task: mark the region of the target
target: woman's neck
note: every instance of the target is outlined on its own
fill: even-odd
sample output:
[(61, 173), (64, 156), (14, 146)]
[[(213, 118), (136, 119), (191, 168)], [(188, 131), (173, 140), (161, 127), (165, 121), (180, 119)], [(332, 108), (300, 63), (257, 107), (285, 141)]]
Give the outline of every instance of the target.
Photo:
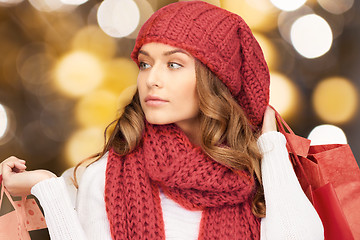
[(182, 129), (182, 130), (186, 135), (192, 144), (196, 146), (200, 146), (201, 144), (200, 124), (201, 123), (197, 120), (199, 119), (194, 119), (194, 121), (188, 122), (190, 121), (184, 122), (179, 122), (175, 123), (178, 127)]

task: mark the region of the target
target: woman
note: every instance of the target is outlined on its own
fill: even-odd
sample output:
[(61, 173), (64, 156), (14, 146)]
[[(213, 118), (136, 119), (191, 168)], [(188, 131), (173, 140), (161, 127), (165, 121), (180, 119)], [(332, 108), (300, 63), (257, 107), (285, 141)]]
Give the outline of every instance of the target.
[(306, 239), (323, 239), (323, 228), (318, 215), (302, 191), (289, 161), (284, 136), (277, 132), (273, 111), (268, 107), (269, 93), (269, 73), (261, 49), (245, 22), (238, 16), (225, 10), (201, 1), (171, 3), (157, 11), (141, 28), (131, 57), (139, 65), (138, 89), (132, 100), (116, 123), (115, 128), (98, 159), (84, 170), (72, 203), (69, 191), (74, 191), (73, 186), (65, 181), (66, 176), (58, 177), (46, 170), (25, 171), (25, 162), (14, 157), (9, 158), (2, 163), (4, 184), (13, 195), (34, 194), (39, 200), (43, 208), (51, 239)]

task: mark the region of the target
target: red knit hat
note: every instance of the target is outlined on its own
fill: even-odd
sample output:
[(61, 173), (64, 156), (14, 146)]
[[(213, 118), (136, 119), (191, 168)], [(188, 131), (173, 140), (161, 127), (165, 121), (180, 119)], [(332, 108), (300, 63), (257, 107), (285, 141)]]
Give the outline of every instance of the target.
[(233, 96), (244, 110), (251, 123), (255, 126), (260, 126), (262, 121), (265, 110), (269, 102), (269, 84), (270, 82), (269, 71), (261, 49), (248, 26), (240, 16), (218, 7), (202, 1), (184, 1), (170, 4), (160, 9), (151, 16), (144, 24), (139, 33), (131, 57), (139, 66), (138, 57), (138, 52), (143, 45), (150, 42), (157, 42), (166, 44), (181, 48), (187, 51), (204, 64), (227, 86)]

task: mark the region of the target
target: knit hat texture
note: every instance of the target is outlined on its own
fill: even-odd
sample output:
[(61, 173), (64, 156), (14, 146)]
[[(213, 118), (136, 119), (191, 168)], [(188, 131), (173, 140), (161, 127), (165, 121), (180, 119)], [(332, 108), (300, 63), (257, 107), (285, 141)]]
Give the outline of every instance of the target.
[(157, 42), (166, 44), (181, 48), (187, 51), (209, 68), (228, 88), (232, 95), (242, 108), (253, 126), (261, 126), (264, 113), (269, 102), (269, 88), (270, 80), (269, 71), (261, 49), (248, 26), (243, 19), (239, 16), (226, 10), (202, 1), (184, 1), (170, 4), (160, 9), (151, 16), (144, 24), (140, 30), (131, 57), (139, 67), (138, 56), (138, 52), (144, 44), (152, 42)]

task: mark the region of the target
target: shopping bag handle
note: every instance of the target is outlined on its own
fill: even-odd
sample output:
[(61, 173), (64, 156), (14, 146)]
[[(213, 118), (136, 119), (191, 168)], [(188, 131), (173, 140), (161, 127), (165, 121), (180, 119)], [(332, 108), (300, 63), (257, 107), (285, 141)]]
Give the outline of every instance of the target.
[(26, 215), (24, 207), (25, 206), (26, 196), (22, 196), (21, 198), (22, 206), (20, 213), (19, 212), (15, 206), (15, 203), (12, 198), (10, 194), (6, 189), (2, 183), (2, 175), (0, 175), (1, 192), (0, 199), (0, 209), (1, 209), (3, 201), (3, 195), (5, 194), (9, 200), (14, 209), (15, 212), (16, 210), (16, 215), (19, 221), (20, 222), (25, 219), (26, 219)]
[[(1, 191), (0, 202), (0, 210), (2, 205), (3, 199), (3, 198), (4, 192), (5, 194), (9, 200), (12, 206), (14, 207), (15, 204), (9, 192), (5, 189), (4, 184), (1, 184)], [(2, 181), (0, 181), (0, 183), (2, 183)]]
[(273, 106), (269, 105), (269, 107), (273, 109), (275, 112), (275, 116), (277, 124), (278, 124), (279, 130), (282, 133), (288, 133), (294, 135), (295, 135), (295, 134), (289, 126), (277, 111)]
[(292, 143), (291, 142), (288, 137), (287, 134), (293, 135), (295, 136), (296, 135), (285, 121), (281, 116), (276, 110), (275, 108), (270, 105), (268, 106), (273, 109), (275, 112), (275, 116), (276, 120), (279, 130), (285, 137), (287, 141), (287, 146), (289, 147), (293, 157), (293, 161), (291, 161), (291, 162), (294, 168), (295, 165), (299, 166), (299, 168), (305, 179), (308, 185), (311, 185), (308, 177), (298, 157), (298, 155), (295, 150)]

